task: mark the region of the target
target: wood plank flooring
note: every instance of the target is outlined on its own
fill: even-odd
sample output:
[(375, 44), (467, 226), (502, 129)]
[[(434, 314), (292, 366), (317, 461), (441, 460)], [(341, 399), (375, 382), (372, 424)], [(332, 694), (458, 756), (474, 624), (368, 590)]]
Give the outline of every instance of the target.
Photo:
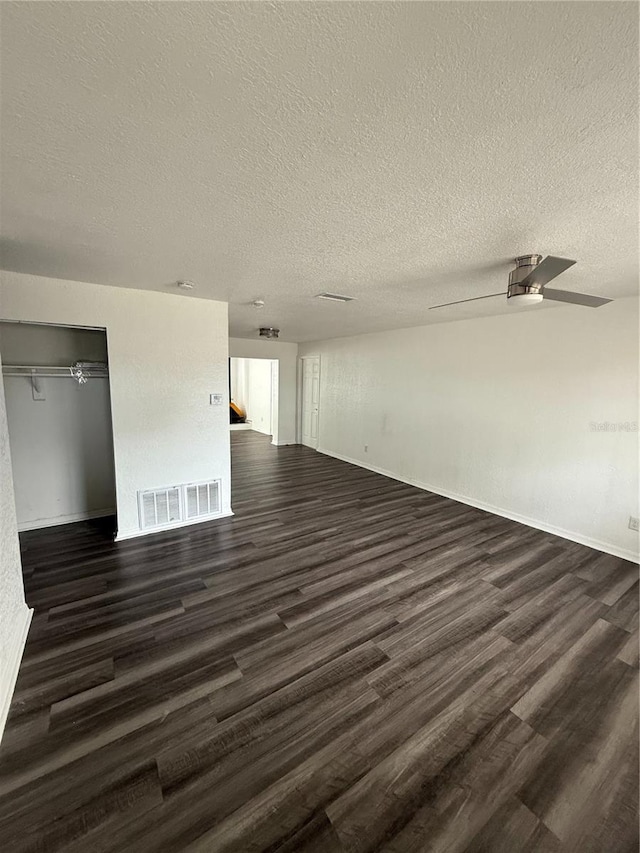
[(70, 853), (291, 851), (529, 853), (638, 852), (638, 566), (297, 447), (274, 448), (259, 434), (235, 431), (232, 435), (235, 517), (115, 545), (104, 522), (84, 523), (25, 534), (22, 538), (27, 600), (36, 610), (0, 755), (0, 847), (8, 853), (66, 851)]

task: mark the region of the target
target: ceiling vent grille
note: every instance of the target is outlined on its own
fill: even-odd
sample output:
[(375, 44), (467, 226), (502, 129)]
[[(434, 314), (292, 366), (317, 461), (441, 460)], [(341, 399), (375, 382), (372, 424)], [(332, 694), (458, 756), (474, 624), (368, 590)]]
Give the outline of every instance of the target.
[(319, 294), (318, 293), (317, 298), (337, 302), (346, 303), (351, 301), (355, 301), (355, 297), (351, 297), (327, 292), (323, 292)]
[(213, 481), (211, 482), (196, 484), (185, 486), (185, 498), (186, 518), (191, 519), (214, 515), (220, 513), (220, 481)]
[(200, 519), (217, 517), (221, 512), (221, 480), (208, 481), (210, 482), (186, 484), (151, 490), (138, 491), (138, 498), (140, 528), (144, 530), (168, 528), (183, 523)]
[(182, 496), (180, 487), (171, 487), (163, 489), (138, 492), (139, 502), (140, 523), (141, 529), (146, 529), (174, 524), (182, 521)]

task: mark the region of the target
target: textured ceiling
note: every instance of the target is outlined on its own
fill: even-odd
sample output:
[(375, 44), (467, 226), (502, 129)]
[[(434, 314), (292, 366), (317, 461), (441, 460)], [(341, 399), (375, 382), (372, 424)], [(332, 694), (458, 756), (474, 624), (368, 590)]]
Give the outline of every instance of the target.
[[(558, 287), (615, 297), (636, 292), (638, 256), (638, 8), (636, 3), (426, 3), (250, 3), (2, 2), (2, 267), (61, 278), (166, 291), (180, 277), (197, 282), (193, 296), (229, 300), (232, 335), (250, 337), (259, 325), (280, 325), (284, 340), (308, 340), (507, 311), (503, 298), (428, 313), (430, 304), (505, 290), (510, 257), (528, 251), (574, 257), (580, 262), (558, 280)], [(359, 301), (341, 306), (312, 299), (322, 289), (356, 296)], [(586, 311), (577, 307), (544, 305), (533, 310)], [(267, 304), (260, 312), (246, 304), (261, 296)]]

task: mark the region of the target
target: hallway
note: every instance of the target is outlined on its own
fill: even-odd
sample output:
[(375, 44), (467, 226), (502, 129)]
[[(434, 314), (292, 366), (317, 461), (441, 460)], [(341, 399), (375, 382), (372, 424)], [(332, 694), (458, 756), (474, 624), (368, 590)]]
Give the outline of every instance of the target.
[(268, 437), (247, 431), (232, 433), (233, 517), (115, 545), (105, 523), (81, 523), (22, 535), (26, 597), (35, 614), (0, 755), (0, 834), (5, 851), (129, 852), (350, 851), (519, 851), (637, 851), (638, 566), (330, 458), (301, 446), (273, 447)]

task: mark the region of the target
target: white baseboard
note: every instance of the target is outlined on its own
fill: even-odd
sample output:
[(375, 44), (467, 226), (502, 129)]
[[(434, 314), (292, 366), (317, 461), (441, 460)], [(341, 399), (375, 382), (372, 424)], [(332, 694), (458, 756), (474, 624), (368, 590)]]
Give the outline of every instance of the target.
[(15, 638), (11, 647), (6, 652), (6, 669), (1, 673), (0, 688), (0, 740), (4, 731), (17, 679), (29, 628), (34, 610), (25, 605), (15, 630)]
[(274, 441), (272, 440), (271, 444), (275, 446), (289, 446), (297, 444), (298, 442), (292, 440), (286, 441), (287, 440), (281, 441)]
[(436, 488), (429, 484), (409, 478), (402, 477), (392, 472), (328, 450), (318, 447), (318, 452), (376, 473), (421, 489), (525, 525), (557, 536), (614, 556), (636, 563), (640, 562), (639, 554), (629, 549), (620, 548), (616, 545), (600, 541), (584, 535), (545, 523), (463, 495)]
[(145, 530), (138, 529), (130, 531), (118, 532), (114, 541), (118, 542), (169, 531), (177, 530), (195, 525), (209, 522), (234, 515), (233, 511), (227, 511), (211, 516), (160, 526)]
[(19, 522), (17, 526), (19, 532), (61, 525), (108, 516), (116, 515), (116, 508), (112, 507), (94, 511), (78, 513), (42, 519), (33, 520), (25, 522)]

